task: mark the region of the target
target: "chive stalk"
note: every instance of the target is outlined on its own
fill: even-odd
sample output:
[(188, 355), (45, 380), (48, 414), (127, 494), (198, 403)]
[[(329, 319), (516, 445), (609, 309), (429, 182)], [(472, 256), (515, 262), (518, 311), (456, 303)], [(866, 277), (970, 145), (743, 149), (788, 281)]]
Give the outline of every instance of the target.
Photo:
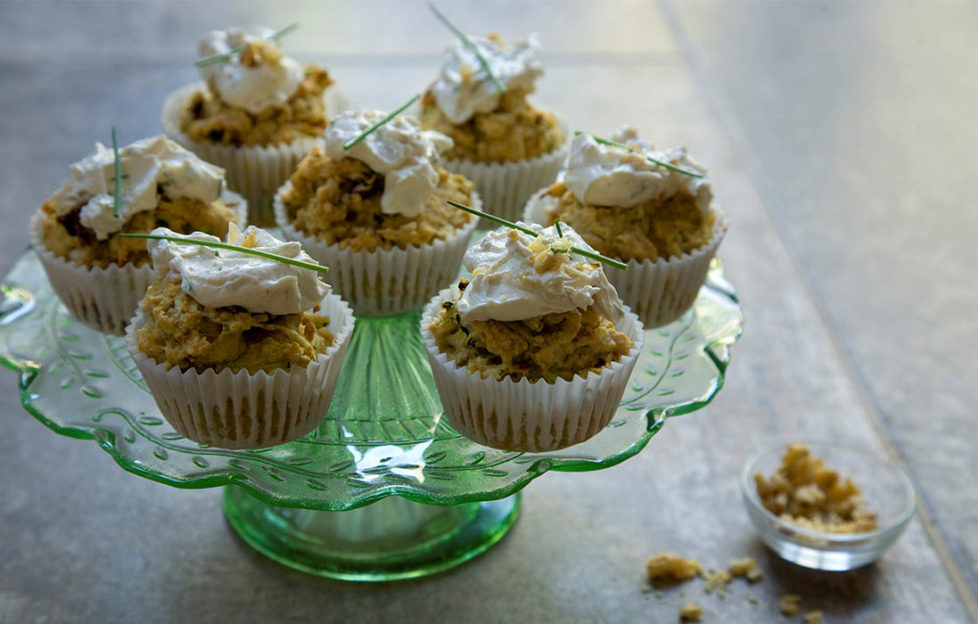
[[(590, 135), (593, 140), (598, 143), (603, 145), (621, 148), (631, 153), (638, 153), (651, 162), (672, 171), (696, 178), (703, 178), (703, 175), (695, 172), (684, 169), (670, 163), (656, 159), (646, 153), (640, 152), (624, 144), (595, 136)], [(583, 133), (580, 131), (575, 131), (575, 137)]]
[(447, 19), (435, 6), (432, 2), (428, 3), (429, 8), (438, 20), (460, 40), (462, 44), (470, 50), (476, 57), (480, 65), (501, 94), (506, 92), (506, 86), (492, 71), (488, 62), (481, 53), (477, 46), (460, 30)]
[[(540, 233), (497, 216), (492, 215), (451, 200), (446, 200), (448, 204), (462, 210), (474, 215), (529, 235), (534, 238), (540, 237)], [(556, 253), (575, 253), (622, 270), (627, 269), (627, 265), (621, 262), (587, 250), (573, 246), (568, 249), (551, 249)]]
[(420, 98), (420, 94), (416, 94), (404, 104), (387, 115), (379, 121), (370, 127), (361, 134), (343, 145), (343, 150), (349, 150), (363, 140), (372, 133), (390, 121), (399, 114), (416, 102)]
[[(200, 68), (228, 60), (233, 57), (242, 53), (245, 49), (247, 45), (242, 45), (234, 48), (227, 52), (214, 55), (195, 61), (195, 66)], [(277, 31), (270, 35), (269, 39), (277, 42), (280, 38), (290, 33), (299, 27), (299, 23), (295, 22)]]
[(329, 267), (314, 264), (268, 252), (232, 244), (215, 241), (199, 240), (190, 238), (161, 235), (134, 233), (122, 233), (117, 236), (124, 238), (163, 240), (185, 244), (193, 244), (210, 248), (231, 250), (276, 261), (281, 263), (325, 273), (329, 271)]

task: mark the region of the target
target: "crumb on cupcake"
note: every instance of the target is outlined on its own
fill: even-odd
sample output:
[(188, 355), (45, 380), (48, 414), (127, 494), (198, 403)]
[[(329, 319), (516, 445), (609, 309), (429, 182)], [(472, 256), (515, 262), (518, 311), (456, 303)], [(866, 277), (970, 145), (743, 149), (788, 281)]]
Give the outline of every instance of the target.
[(499, 81), (507, 86), (503, 93), (481, 66), (474, 53), (458, 41), (447, 48), (439, 77), (426, 92), (422, 101), (420, 118), (423, 126), (441, 132), (453, 139), (455, 145), (444, 154), (447, 159), (483, 162), (511, 162), (534, 158), (551, 152), (564, 143), (564, 134), (555, 116), (550, 112), (539, 110), (528, 101), (527, 96), (535, 90), (534, 82), (543, 72), (537, 58), (539, 43), (533, 35), (508, 47), (498, 34), (493, 33), (486, 37), (471, 38)]
[(246, 34), (236, 28), (225, 31), (213, 31), (201, 41), (200, 47), (203, 58), (241, 48), (240, 52), (220, 62), (203, 65), (200, 71), (207, 84), (206, 91), (195, 91), (181, 109), (179, 127), (191, 139), (198, 142), (247, 147), (287, 144), (299, 139), (319, 136), (328, 125), (323, 93), (333, 82), (327, 71), (313, 64), (303, 67), (283, 53), (275, 41)]
[[(612, 321), (602, 317), (593, 306), (586, 309), (549, 314), (518, 321), (475, 321), (463, 324), (453, 302), (445, 302), (435, 322), (430, 328), (440, 349), (457, 364), (485, 377), (537, 380), (543, 379), (551, 383), (559, 378), (570, 380), (575, 376), (586, 377), (589, 373), (598, 371), (628, 353), (631, 343), (626, 335), (616, 329)], [(462, 279), (458, 288), (463, 289), (466, 281)]]
[(567, 169), (562, 179), (530, 199), (542, 207), (547, 223), (557, 219), (571, 224), (588, 243), (603, 254), (624, 260), (653, 261), (676, 258), (705, 246), (713, 238), (717, 217), (711, 206), (713, 193), (704, 168), (690, 158), (682, 148), (657, 153), (630, 128), (626, 127), (613, 136), (613, 142), (580, 133), (573, 138)]
[[(301, 303), (291, 301), (294, 296), (276, 291), (278, 287), (290, 289), (289, 282), (296, 281), (317, 297), (326, 290), (313, 279), (303, 281), (287, 279), (291, 268), (283, 266), (279, 276), (255, 263), (242, 262), (235, 257), (242, 253), (196, 248), (191, 244), (172, 244), (162, 241), (154, 250), (154, 267), (159, 278), (149, 286), (141, 308), (146, 320), (136, 333), (138, 347), (143, 354), (162, 364), (184, 370), (247, 370), (250, 374), (307, 366), (334, 343), (334, 337), (328, 328), (329, 317), (318, 314), (319, 305), (300, 311)], [(267, 248), (280, 242), (256, 228), (250, 228), (236, 244), (249, 248)], [(246, 280), (249, 267), (256, 272), (264, 271), (267, 276)], [(224, 305), (210, 305), (216, 298)], [(248, 309), (245, 305), (258, 306), (258, 310)], [(190, 251), (180, 251), (182, 245)]]
[(441, 352), (458, 365), (484, 377), (554, 381), (558, 378), (568, 380), (597, 372), (626, 355), (633, 345), (628, 337), (616, 328), (612, 317), (621, 318), (621, 304), (597, 262), (579, 257), (569, 249), (587, 245), (568, 227), (559, 236), (554, 228), (542, 229), (535, 238), (514, 229), (492, 232), (467, 252), (465, 262), (472, 274), (472, 287), (466, 278), (459, 282), (457, 299), (443, 303), (430, 329)]
[[(144, 240), (113, 237), (100, 241), (92, 231), (80, 223), (79, 216), (81, 205), (59, 217), (55, 208), (48, 199), (40, 208), (45, 214), (42, 224), (42, 234), (46, 247), (57, 256), (79, 264), (91, 267), (105, 267), (111, 264), (127, 264), (142, 265), (151, 261)], [(180, 232), (201, 231), (221, 237), (226, 236), (229, 222), (236, 222), (236, 216), (229, 206), (220, 201), (208, 202), (185, 198), (170, 198), (160, 193), (157, 208), (133, 215), (119, 232), (134, 233), (148, 233), (156, 227), (165, 227)]]
[(165, 362), (182, 370), (194, 369), (200, 372), (209, 368), (219, 371), (224, 369), (273, 372), (277, 369), (289, 369), (294, 366), (305, 367), (333, 344), (333, 336), (327, 328), (329, 317), (306, 312), (300, 314), (274, 315), (266, 313), (251, 313), (239, 307), (207, 308), (184, 292), (176, 279), (150, 284), (142, 308), (146, 321), (137, 333), (139, 349), (146, 355), (161, 363)]
[(562, 181), (550, 186), (549, 194), (558, 199), (554, 212), (550, 214), (550, 223), (557, 219), (572, 225), (590, 245), (605, 255), (624, 260), (656, 260), (677, 257), (703, 246), (712, 238), (716, 217), (714, 212), (704, 213), (697, 207), (695, 198), (685, 193), (654, 198), (631, 207), (613, 206), (596, 206), (585, 204), (570, 191)]
[(471, 203), (474, 185), (464, 177), (437, 167), (437, 186), (424, 201), (424, 209), (416, 216), (384, 212), (381, 201), (385, 190), (385, 176), (373, 170), (363, 161), (350, 157), (335, 160), (328, 158), (320, 148), (314, 148), (291, 177), (292, 188), (282, 195), (287, 218), (298, 230), (332, 244), (354, 251), (370, 251), (422, 245), (447, 238), (470, 221), (471, 216), (446, 204), (447, 199), (467, 204)]
[(539, 452), (559, 449), (584, 442), (605, 430), (616, 412), (643, 343), (643, 332), (635, 316), (626, 309), (604, 272), (602, 264), (615, 262), (597, 255), (569, 226), (545, 228), (536, 224), (517, 223), (488, 233), (466, 251), (463, 261), (472, 278), (444, 290), (428, 304), (422, 317), (423, 338), (447, 419), (458, 432), (476, 442), (504, 450)]
[(422, 103), (420, 118), (424, 127), (439, 131), (453, 139), (454, 147), (446, 152), (445, 158), (455, 160), (469, 160), (479, 162), (510, 162), (534, 158), (551, 152), (565, 141), (564, 134), (554, 114), (534, 107), (527, 99), (528, 92), (522, 89), (510, 89), (502, 96), (497, 107), (490, 111), (477, 113), (463, 124), (453, 124), (436, 104), (430, 91), (425, 93)]
[(110, 265), (145, 265), (150, 259), (144, 240), (119, 238), (118, 233), (148, 233), (156, 227), (165, 227), (183, 233), (198, 231), (222, 237), (226, 235), (229, 223), (237, 223), (236, 202), (225, 202), (222, 196), (224, 170), (204, 162), (169, 139), (160, 136), (137, 141), (119, 150), (120, 169), (122, 176), (119, 187), (119, 215), (115, 217), (114, 196), (114, 152), (99, 143), (92, 154), (71, 166), (72, 176), (57, 193), (41, 204), (41, 238), (46, 248), (60, 258), (83, 266), (104, 268)]

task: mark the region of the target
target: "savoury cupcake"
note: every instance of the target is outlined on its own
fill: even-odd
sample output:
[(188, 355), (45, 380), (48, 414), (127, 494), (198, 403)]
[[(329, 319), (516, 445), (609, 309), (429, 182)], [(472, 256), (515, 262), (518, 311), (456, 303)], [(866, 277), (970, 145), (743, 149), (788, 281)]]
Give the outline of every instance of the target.
[(545, 228), (531, 224), (533, 236), (523, 231), (500, 229), (489, 233), (465, 254), (465, 264), (473, 276), (441, 292), (427, 306), (422, 318), (422, 333), (445, 415), (457, 432), (481, 444), (511, 451), (551, 451), (582, 442), (599, 433), (611, 421), (643, 344), (642, 324), (621, 302), (599, 264), (581, 254), (594, 251), (570, 228)]
[(222, 242), (215, 237), (200, 233), (179, 237), (163, 227), (152, 232), (159, 240), (151, 245), (155, 277), (126, 333), (127, 346), (162, 414), (180, 434), (198, 443), (225, 448), (260, 448), (291, 441), (311, 431), (324, 417), (333, 394), (354, 321), (348, 306), (317, 278), (319, 266), (294, 242), (282, 242), (263, 230), (250, 227), (242, 233), (232, 225), (224, 247), (217, 249), (205, 245)]
[(682, 148), (656, 152), (629, 127), (610, 141), (580, 134), (573, 139), (569, 163), (563, 179), (537, 193), (527, 202), (524, 219), (548, 225), (556, 220), (570, 224), (588, 243), (602, 254), (627, 262), (629, 270), (608, 273), (623, 300), (639, 315), (646, 327), (657, 327), (673, 321), (691, 307), (706, 276), (710, 263), (727, 230), (722, 214), (712, 205), (713, 193), (704, 168), (686, 154)]
[(276, 221), (287, 239), (300, 241), (309, 254), (332, 268), (326, 279), (360, 316), (386, 316), (421, 308), (439, 289), (451, 283), (457, 275), (468, 240), (478, 220), (445, 204), (447, 200), (480, 204), (472, 183), (462, 175), (452, 174), (439, 165), (439, 153), (451, 146), (451, 140), (436, 132), (422, 130), (415, 118), (407, 115), (385, 115), (378, 111), (350, 111), (334, 119), (325, 132), (325, 150), (313, 149), (275, 198)]
[(158, 136), (137, 141), (116, 151), (96, 142), (95, 152), (70, 167), (71, 175), (59, 191), (44, 202), (31, 221), (30, 238), (54, 291), (75, 319), (98, 331), (120, 334), (133, 314), (151, 278), (150, 257), (142, 241), (120, 237), (121, 233), (146, 233), (161, 225), (179, 232), (201, 231), (224, 237), (231, 223), (244, 224), (248, 205), (240, 196), (224, 189), (224, 170), (201, 160), (168, 138)]
[(484, 38), (467, 38), (446, 48), (439, 77), (426, 92), (422, 100), (420, 118), (423, 127), (441, 132), (453, 140), (454, 146), (444, 154), (446, 168), (474, 181), (488, 212), (510, 220), (518, 218), (524, 202), (537, 189), (552, 182), (566, 157), (568, 142), (565, 130), (552, 113), (535, 108), (527, 99), (543, 71), (538, 59), (539, 41), (534, 34), (510, 47), (496, 34)]
[(262, 225), (272, 223), (272, 197), (304, 155), (321, 142), (320, 136), (327, 125), (327, 116), (341, 106), (334, 89), (327, 89), (333, 82), (326, 70), (312, 64), (304, 66), (282, 53), (277, 40), (294, 26), (275, 33), (265, 29), (255, 36), (238, 29), (210, 32), (200, 41), (198, 65), (203, 81), (177, 90), (165, 100), (161, 123), (166, 134), (203, 158), (227, 169), (229, 185), (247, 198), (251, 207), (250, 221)]

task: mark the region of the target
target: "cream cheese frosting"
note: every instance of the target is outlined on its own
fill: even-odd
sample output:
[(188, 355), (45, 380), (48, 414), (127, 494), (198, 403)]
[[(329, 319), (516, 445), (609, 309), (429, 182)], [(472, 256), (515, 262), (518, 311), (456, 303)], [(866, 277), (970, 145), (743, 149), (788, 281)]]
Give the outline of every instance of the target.
[[(158, 240), (148, 244), (157, 278), (180, 277), (182, 290), (205, 307), (240, 306), (251, 312), (279, 315), (299, 313), (318, 305), (329, 291), (329, 286), (320, 280), (316, 271), (232, 250), (210, 248), (195, 244)], [(248, 247), (282, 256), (316, 264), (315, 260), (305, 253), (298, 242), (283, 242), (262, 229), (250, 225), (243, 233), (235, 224), (230, 223), (226, 242), (240, 246), (245, 239), (253, 238)], [(156, 228), (152, 233), (156, 235), (175, 236), (205, 241), (222, 242), (218, 237), (198, 232), (188, 235), (177, 234), (166, 228)]]
[[(214, 88), (225, 103), (242, 108), (257, 115), (270, 106), (283, 106), (293, 95), (304, 78), (304, 70), (298, 62), (287, 56), (274, 59), (263, 59), (253, 67), (242, 65), (239, 54), (235, 54), (225, 61), (200, 67), (201, 76)], [(199, 41), (198, 50), (201, 58), (228, 53), (234, 49), (257, 41), (269, 40), (274, 31), (263, 28), (258, 35), (250, 35), (239, 29), (213, 30)]]
[(362, 161), (374, 171), (385, 176), (384, 192), (381, 198), (381, 210), (385, 213), (416, 217), (423, 212), (426, 200), (440, 183), (437, 164), (440, 153), (452, 146), (452, 140), (439, 132), (421, 129), (417, 119), (409, 115), (397, 115), (347, 151), (343, 147), (387, 115), (380, 111), (348, 111), (331, 121), (325, 132), (325, 153), (330, 159), (337, 160), (348, 157)]
[[(581, 134), (574, 137), (564, 182), (568, 189), (582, 202), (589, 205), (631, 207), (659, 197), (670, 197), (682, 192), (694, 198), (697, 207), (704, 213), (709, 212), (713, 195), (710, 183), (705, 175), (707, 170), (687, 155), (685, 148), (670, 149), (664, 152), (653, 152), (651, 145), (639, 139), (634, 129), (627, 128), (612, 137), (615, 141), (629, 146), (633, 151), (601, 144), (589, 135)], [(667, 169), (645, 158), (645, 154), (678, 167), (705, 176), (699, 178)]]
[(94, 231), (97, 239), (104, 240), (119, 230), (130, 217), (137, 213), (154, 209), (157, 205), (157, 187), (162, 186), (167, 197), (196, 199), (207, 202), (215, 200), (223, 188), (224, 170), (201, 160), (194, 154), (161, 135), (137, 141), (119, 150), (120, 172), (120, 206), (118, 218), (114, 213), (115, 173), (115, 159), (113, 150), (100, 143), (95, 143), (95, 151), (82, 160), (70, 166), (71, 176), (51, 199), (56, 207), (55, 214), (61, 218), (82, 204), (79, 217), (82, 225)]
[[(463, 124), (478, 112), (488, 112), (496, 108), (500, 101), (501, 93), (484, 69), (475, 53), (461, 42), (457, 42), (446, 48), (439, 76), (430, 89), (439, 108), (452, 123)], [(533, 91), (533, 83), (544, 73), (538, 57), (540, 46), (537, 34), (531, 34), (511, 47), (507, 47), (490, 38), (473, 37), (469, 38), (487, 62), (494, 75), (509, 89), (523, 88), (528, 92)]]
[(571, 227), (562, 224), (563, 237), (558, 236), (555, 227), (544, 228), (537, 224), (518, 224), (539, 233), (536, 238), (520, 231), (503, 228), (490, 232), (466, 252), (463, 263), (472, 274), (467, 287), (463, 290), (456, 306), (463, 322), (491, 320), (504, 321), (517, 321), (552, 313), (561, 313), (595, 306), (598, 313), (616, 323), (621, 320), (623, 313), (622, 302), (607, 278), (600, 263), (574, 253), (554, 252), (574, 247), (594, 251)]

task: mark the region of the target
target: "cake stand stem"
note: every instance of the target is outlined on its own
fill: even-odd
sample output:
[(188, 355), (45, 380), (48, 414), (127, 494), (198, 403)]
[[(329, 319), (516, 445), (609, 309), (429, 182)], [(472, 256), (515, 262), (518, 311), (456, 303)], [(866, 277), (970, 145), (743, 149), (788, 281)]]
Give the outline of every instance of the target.
[(274, 506), (263, 503), (239, 487), (230, 486), (225, 489), (224, 510), (230, 524), (249, 545), (275, 561), (310, 574), (352, 581), (385, 581), (412, 578), (435, 573), (458, 565), (480, 554), (502, 539), (519, 515), (520, 493), (500, 500), (441, 507), (413, 502), (398, 496), (392, 496), (361, 508), (336, 512)]
[[(232, 485), (225, 491), (224, 508), (231, 525), (248, 544), (278, 562), (309, 573), (347, 580), (378, 581), (416, 577), (453, 567), (481, 553), (500, 540), (518, 517), (519, 495), (499, 500), (444, 506), (421, 504), (395, 495), (349, 511), (334, 511), (269, 505), (251, 496), (243, 489)], [(425, 477), (417, 467), (425, 463), (424, 454), (434, 438), (458, 436), (442, 422), (442, 409), (420, 334), (420, 310), (383, 318), (358, 318), (333, 400), (323, 425), (305, 439), (307, 443), (345, 447), (351, 465), (337, 477), (365, 482), (378, 478), (419, 479), (422, 485)], [(431, 437), (421, 442), (406, 434), (405, 423)], [(343, 437), (357, 431), (358, 445), (344, 445)], [(348, 507), (341, 500), (335, 507)]]

